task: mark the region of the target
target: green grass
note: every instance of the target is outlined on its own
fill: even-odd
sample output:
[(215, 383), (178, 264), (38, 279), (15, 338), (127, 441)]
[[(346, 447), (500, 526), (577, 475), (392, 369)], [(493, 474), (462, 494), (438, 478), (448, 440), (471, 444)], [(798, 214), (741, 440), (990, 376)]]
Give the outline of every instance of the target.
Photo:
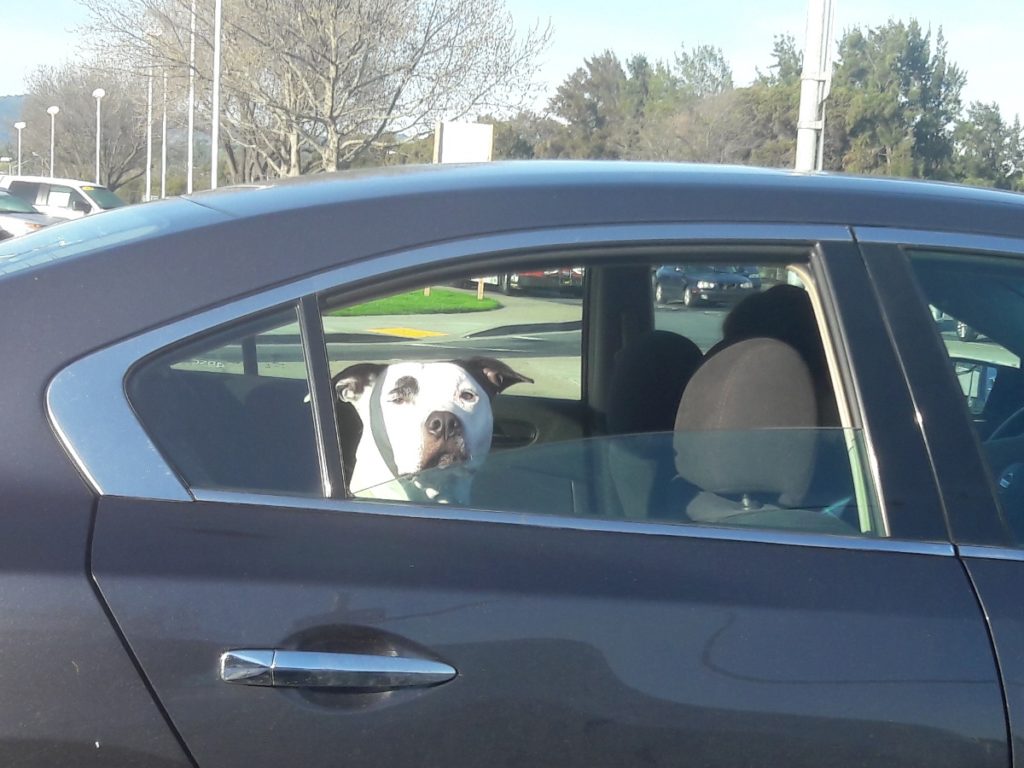
[(425, 296), (422, 289), (392, 296), (328, 312), (332, 316), (348, 317), (357, 316), (433, 314), (475, 312), (499, 309), (502, 305), (494, 299), (486, 298), (478, 301), (474, 293), (467, 293), (443, 288), (431, 287), (429, 296)]

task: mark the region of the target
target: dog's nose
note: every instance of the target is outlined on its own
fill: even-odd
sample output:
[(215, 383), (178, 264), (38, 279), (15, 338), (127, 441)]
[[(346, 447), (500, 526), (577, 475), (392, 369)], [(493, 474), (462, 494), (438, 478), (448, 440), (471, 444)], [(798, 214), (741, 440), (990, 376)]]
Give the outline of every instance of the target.
[(446, 440), (462, 434), (462, 426), (458, 416), (449, 412), (436, 411), (429, 414), (426, 420), (426, 431), (432, 436), (442, 440)]

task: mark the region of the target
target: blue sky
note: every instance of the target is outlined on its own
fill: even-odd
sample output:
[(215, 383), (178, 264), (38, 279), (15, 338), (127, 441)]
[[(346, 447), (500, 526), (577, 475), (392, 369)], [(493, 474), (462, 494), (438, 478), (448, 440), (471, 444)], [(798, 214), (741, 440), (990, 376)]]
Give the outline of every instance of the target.
[[(731, 63), (738, 86), (751, 81), (757, 68), (768, 66), (773, 35), (789, 32), (803, 46), (806, 0), (623, 0), (504, 0), (517, 22), (525, 28), (536, 19), (551, 20), (554, 28), (553, 44), (542, 62), (541, 78), (547, 83), (549, 92), (587, 57), (610, 47), (623, 58), (642, 51), (652, 58), (670, 59), (681, 45), (711, 44), (721, 48)], [(916, 18), (924, 27), (943, 28), (952, 58), (968, 72), (965, 101), (978, 100), (999, 103), (1006, 118), (1024, 114), (1024, 89), (1019, 85), (1024, 68), (1024, 0), (986, 0), (982, 3), (966, 3), (961, 0), (836, 0), (836, 36), (845, 28), (861, 25), (878, 26), (891, 17), (903, 19)], [(23, 92), (25, 76), (37, 66), (74, 58), (83, 45), (74, 28), (86, 20), (86, 12), (73, 0), (44, 0), (34, 3), (4, 1), (5, 8), (0, 17), (0, 95)]]

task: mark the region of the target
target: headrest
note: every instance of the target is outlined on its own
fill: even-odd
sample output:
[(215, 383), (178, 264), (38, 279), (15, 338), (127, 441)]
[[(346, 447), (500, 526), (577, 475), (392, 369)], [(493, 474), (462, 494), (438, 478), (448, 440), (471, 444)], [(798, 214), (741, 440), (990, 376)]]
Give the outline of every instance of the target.
[(781, 505), (797, 504), (806, 492), (813, 468), (817, 418), (817, 405), (811, 375), (805, 362), (794, 348), (776, 339), (756, 338), (734, 343), (706, 360), (690, 381), (681, 399), (675, 423), (676, 470), (683, 479), (705, 491), (722, 494), (759, 493), (777, 495)]
[(702, 353), (695, 343), (684, 337), (668, 331), (656, 330), (641, 335), (621, 349), (617, 356), (610, 383), (607, 422), (609, 433), (618, 434), (672, 431), (679, 402), (685, 387), (703, 359)]

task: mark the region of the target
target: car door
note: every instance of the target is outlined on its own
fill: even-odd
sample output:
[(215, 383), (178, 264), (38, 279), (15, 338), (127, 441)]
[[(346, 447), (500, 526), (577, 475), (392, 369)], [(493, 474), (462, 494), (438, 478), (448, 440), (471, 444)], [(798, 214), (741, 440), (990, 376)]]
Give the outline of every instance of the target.
[[(821, 236), (761, 227), (765, 250), (791, 240), (810, 260), (795, 272), (813, 286), (814, 306), (849, 417), (850, 450), (863, 447), (863, 469), (887, 528), (870, 536), (827, 535), (757, 525), (737, 528), (603, 517), (531, 514), (515, 510), (345, 499), (339, 492), (328, 369), (316, 296), (355, 279), (344, 269), (150, 332), (57, 377), (49, 395), (59, 430), (103, 493), (98, 503), (90, 566), (102, 595), (155, 694), (197, 764), (205, 768), (284, 765), (756, 765), (875, 764), (1005, 766), (1008, 761), (1003, 703), (989, 638), (975, 596), (946, 536), (942, 510), (910, 396), (859, 252), (843, 229), (827, 228)], [(159, 444), (159, 454), (127, 409), (104, 409), (104, 421), (75, 420), (83, 389), (105, 360), (155, 360), (128, 378), (129, 392), (144, 388), (155, 408), (136, 403)], [(401, 271), (460, 255), (457, 243), (438, 255), (413, 252), (358, 273), (364, 281), (412, 280)], [(318, 467), (327, 498), (318, 498), (316, 471), (273, 476), (290, 457)], [(722, 227), (711, 235), (759, 247), (750, 231)], [(115, 446), (136, 469), (112, 466), (103, 446)], [(486, 258), (486, 242), (475, 241), (463, 255)], [(173, 443), (175, 473), (160, 458)], [(287, 408), (296, 414), (289, 426), (274, 420)], [(558, 473), (557, 453), (540, 469)], [(594, 234), (574, 233), (574, 246)], [(119, 383), (106, 394), (124, 398)]]
[[(1024, 765), (1024, 620), (1019, 597), (1024, 586), (1024, 528), (1019, 466), (1022, 458), (1020, 412), (1024, 402), (1018, 382), (1021, 374), (1021, 286), (1024, 282), (1024, 240), (930, 232), (892, 233), (880, 229), (858, 232), (900, 349), (915, 392), (958, 552), (978, 594), (988, 620), (1004, 686), (1015, 766)], [(985, 372), (980, 383), (973, 370), (964, 376), (964, 357)], [(966, 339), (956, 327), (964, 321), (981, 332)], [(929, 304), (940, 311), (929, 315)]]

